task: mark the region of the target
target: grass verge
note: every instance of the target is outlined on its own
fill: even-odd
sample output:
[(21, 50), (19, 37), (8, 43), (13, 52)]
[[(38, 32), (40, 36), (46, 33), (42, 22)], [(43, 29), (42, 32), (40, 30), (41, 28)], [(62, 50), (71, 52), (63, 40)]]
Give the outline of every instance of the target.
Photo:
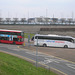
[(28, 38), (28, 36), (29, 34), (31, 39), (34, 35), (35, 34), (30, 33), (24, 33), (24, 38)]
[(0, 75), (58, 75), (46, 69), (39, 67), (36, 69), (36, 67), (32, 64), (27, 61), (24, 60), (14, 56), (0, 52)]

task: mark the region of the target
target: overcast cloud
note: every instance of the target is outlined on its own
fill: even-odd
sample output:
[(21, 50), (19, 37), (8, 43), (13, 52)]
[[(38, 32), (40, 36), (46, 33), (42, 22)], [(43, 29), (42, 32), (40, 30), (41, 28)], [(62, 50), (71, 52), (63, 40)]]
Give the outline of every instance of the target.
[(73, 0), (0, 0), (0, 17), (7, 18), (5, 17), (10, 17), (11, 18), (16, 17), (20, 18), (24, 17), (28, 18), (29, 17), (37, 17), (42, 16), (46, 17), (47, 14), (47, 17), (53, 17), (53, 13), (55, 18), (56, 17), (61, 18), (61, 17), (64, 18), (72, 17), (72, 11), (74, 15), (75, 11), (75, 8), (74, 10), (75, 5), (75, 1)]

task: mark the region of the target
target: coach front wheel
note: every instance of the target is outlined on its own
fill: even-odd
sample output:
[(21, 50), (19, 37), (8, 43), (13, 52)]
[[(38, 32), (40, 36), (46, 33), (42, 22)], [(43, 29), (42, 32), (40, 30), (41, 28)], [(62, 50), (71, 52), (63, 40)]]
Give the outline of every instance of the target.
[(68, 48), (68, 46), (66, 45), (64, 45), (64, 48)]
[(47, 45), (45, 44), (43, 44), (43, 47), (47, 47)]

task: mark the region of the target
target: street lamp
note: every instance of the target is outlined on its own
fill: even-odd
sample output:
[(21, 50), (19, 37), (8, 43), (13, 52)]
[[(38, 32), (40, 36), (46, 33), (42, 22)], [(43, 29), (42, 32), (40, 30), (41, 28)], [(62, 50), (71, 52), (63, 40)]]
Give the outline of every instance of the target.
[(38, 66), (38, 35), (37, 37), (37, 42), (36, 53), (36, 69)]

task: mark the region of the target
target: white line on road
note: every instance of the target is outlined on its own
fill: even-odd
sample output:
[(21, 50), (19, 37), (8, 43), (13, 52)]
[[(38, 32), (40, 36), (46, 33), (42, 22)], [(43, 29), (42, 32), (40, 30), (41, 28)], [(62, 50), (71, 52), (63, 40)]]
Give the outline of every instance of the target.
[(13, 49), (11, 50), (18, 51), (22, 51), (18, 49)]
[(67, 66), (73, 69), (75, 69), (75, 65), (71, 64), (66, 64)]
[(52, 62), (61, 63), (59, 62), (54, 59), (47, 59), (38, 63), (47, 64), (48, 64)]

